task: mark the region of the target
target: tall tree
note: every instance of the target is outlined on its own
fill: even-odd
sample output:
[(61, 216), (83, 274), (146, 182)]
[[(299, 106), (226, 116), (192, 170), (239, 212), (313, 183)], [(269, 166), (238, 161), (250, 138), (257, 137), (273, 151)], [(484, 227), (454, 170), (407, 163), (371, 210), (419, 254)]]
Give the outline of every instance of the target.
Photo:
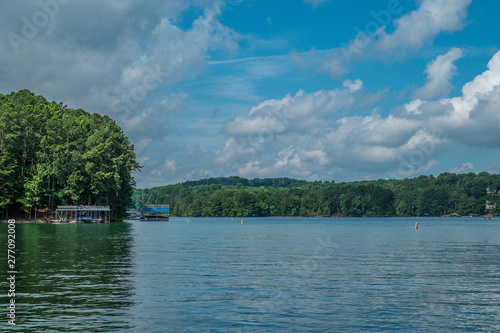
[(112, 209), (112, 218), (119, 219), (124, 217), (126, 209), (131, 203), (131, 195), (135, 185), (131, 172), (139, 169), (133, 147), (118, 125), (109, 117), (89, 113), (81, 109), (71, 109), (61, 103), (51, 102), (27, 90), (22, 90), (18, 92), (0, 96), (0, 208), (4, 217), (8, 212), (25, 211), (30, 217), (33, 209), (44, 206), (52, 210), (59, 204), (89, 204), (110, 205)]

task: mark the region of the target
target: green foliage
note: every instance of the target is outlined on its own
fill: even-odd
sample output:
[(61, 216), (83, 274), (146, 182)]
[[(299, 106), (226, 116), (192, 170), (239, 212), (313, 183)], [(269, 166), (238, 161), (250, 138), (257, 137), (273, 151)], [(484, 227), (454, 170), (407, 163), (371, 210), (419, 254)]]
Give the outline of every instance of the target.
[(130, 204), (134, 183), (130, 173), (139, 168), (132, 145), (122, 131), (111, 118), (97, 114), (91, 114), (81, 109), (75, 110), (54, 102), (49, 102), (41, 96), (36, 96), (27, 89), (7, 95), (0, 95), (0, 208), (4, 217), (9, 212), (23, 211), (31, 215), (32, 210), (42, 207), (53, 210), (58, 204), (90, 204), (111, 206), (113, 218), (118, 219), (124, 217), (126, 209)]
[(148, 189), (135, 189), (134, 194), (134, 204), (138, 210), (142, 202), (146, 204), (162, 203), (169, 204), (174, 215), (179, 216), (398, 216), (438, 216), (455, 213), (461, 215), (484, 214), (486, 201), (497, 202), (497, 207), (492, 213), (500, 213), (500, 195), (485, 195), (488, 187), (500, 190), (500, 175), (491, 175), (486, 173), (474, 174), (461, 174), (443, 173), (437, 177), (429, 176), (422, 176), (413, 179), (368, 181), (349, 183), (321, 182), (309, 182), (284, 178), (250, 180), (238, 177), (214, 178)]

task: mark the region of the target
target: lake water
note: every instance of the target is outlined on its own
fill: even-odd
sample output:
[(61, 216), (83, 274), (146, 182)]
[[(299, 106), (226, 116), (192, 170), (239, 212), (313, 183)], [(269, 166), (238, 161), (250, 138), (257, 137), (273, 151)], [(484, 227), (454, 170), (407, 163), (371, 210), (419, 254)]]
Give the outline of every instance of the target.
[[(90, 225), (16, 225), (17, 264), (16, 297), (16, 327), (11, 331), (30, 332), (344, 332), (380, 331), (433, 332), (500, 331), (500, 219), (460, 218), (367, 218), (361, 219), (317, 218), (245, 218), (242, 226), (239, 218), (171, 218), (172, 222), (131, 222)], [(3, 310), (0, 331), (8, 331), (7, 304), (7, 224), (0, 226), (1, 245), (5, 262), (0, 273), (2, 292), (0, 296)], [(413, 229), (418, 220), (419, 230)]]

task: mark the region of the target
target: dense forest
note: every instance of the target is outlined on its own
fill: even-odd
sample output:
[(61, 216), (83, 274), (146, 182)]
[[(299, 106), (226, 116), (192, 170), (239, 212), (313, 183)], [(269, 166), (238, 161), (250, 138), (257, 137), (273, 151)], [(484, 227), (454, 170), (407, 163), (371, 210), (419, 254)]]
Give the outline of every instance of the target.
[(81, 109), (72, 109), (61, 103), (49, 102), (43, 97), (26, 90), (0, 96), (0, 207), (1, 217), (23, 214), (30, 218), (37, 213), (38, 209), (47, 208), (52, 211), (59, 205), (106, 205), (112, 207), (112, 219), (119, 219), (125, 216), (127, 207), (129, 207), (134, 184), (131, 172), (139, 168), (133, 148), (128, 139), (112, 119), (96, 113), (91, 114)]
[(260, 179), (250, 180), (238, 177), (214, 178), (146, 189), (135, 189), (133, 199), (135, 208), (139, 209), (142, 204), (169, 204), (173, 215), (178, 216), (399, 216), (432, 216), (455, 215), (466, 216), (474, 214), (498, 214), (500, 210), (500, 175), (492, 175), (485, 172), (464, 174), (444, 173), (437, 176), (421, 176), (413, 179), (364, 181), (347, 183), (323, 182), (319, 181), (311, 182), (286, 178)]

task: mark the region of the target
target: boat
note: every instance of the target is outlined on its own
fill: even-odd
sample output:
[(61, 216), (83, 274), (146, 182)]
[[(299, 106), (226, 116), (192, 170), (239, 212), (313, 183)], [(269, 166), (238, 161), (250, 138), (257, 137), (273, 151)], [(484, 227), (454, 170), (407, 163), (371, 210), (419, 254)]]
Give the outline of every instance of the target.
[(93, 222), (92, 218), (88, 217), (81, 217), (80, 220), (82, 223), (93, 223)]
[(77, 221), (70, 221), (70, 220), (66, 218), (61, 218), (63, 219), (53, 219), (49, 220), (49, 223), (56, 224), (70, 223), (74, 223)]
[(109, 206), (86, 206), (81, 205), (77, 206), (58, 206), (56, 213), (56, 218), (60, 220), (66, 219), (73, 222), (69, 223), (101, 223), (106, 221), (110, 221), (110, 210)]

